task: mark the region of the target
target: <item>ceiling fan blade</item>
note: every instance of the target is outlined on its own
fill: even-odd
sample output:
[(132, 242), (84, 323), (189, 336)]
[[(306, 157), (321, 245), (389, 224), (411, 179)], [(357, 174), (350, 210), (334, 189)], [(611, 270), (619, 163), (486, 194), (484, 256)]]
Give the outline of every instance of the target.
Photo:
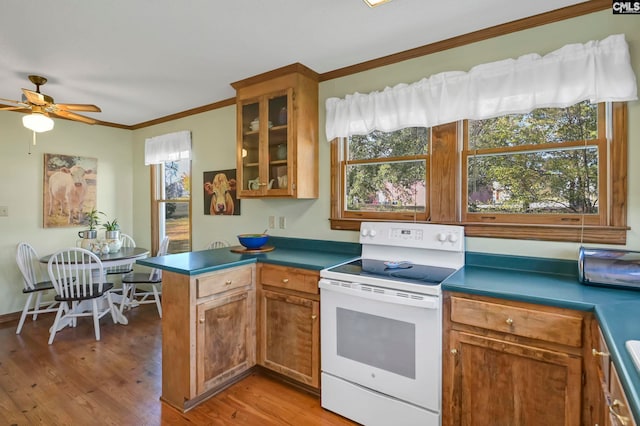
[(30, 110), (22, 106), (2, 106), (1, 108), (0, 106), (0, 111), (7, 110), (17, 110), (28, 111)]
[(53, 111), (50, 113), (60, 117), (65, 118), (72, 120), (83, 122), (87, 124), (96, 124), (97, 120), (78, 114), (60, 109), (59, 110)]
[(46, 103), (45, 97), (43, 94), (26, 89), (23, 88), (22, 90), (27, 100), (31, 103), (37, 105), (45, 105)]
[(101, 112), (100, 108), (94, 105), (90, 104), (56, 104), (56, 105), (60, 110), (73, 111), (99, 112)]
[(21, 102), (16, 100), (6, 99), (4, 98), (0, 98), (0, 102), (9, 102), (13, 104), (24, 105), (26, 105)]

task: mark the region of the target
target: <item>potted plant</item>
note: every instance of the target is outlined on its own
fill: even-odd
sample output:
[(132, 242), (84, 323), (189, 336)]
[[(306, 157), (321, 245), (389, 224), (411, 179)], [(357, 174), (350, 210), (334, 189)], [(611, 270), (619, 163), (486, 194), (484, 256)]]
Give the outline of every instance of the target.
[(99, 213), (95, 208), (85, 215), (88, 222), (89, 228), (88, 230), (78, 232), (78, 237), (86, 239), (95, 239), (97, 236), (97, 230), (96, 228), (99, 224), (99, 220), (98, 213)]
[[(117, 218), (112, 219), (111, 221), (107, 220), (101, 225), (105, 230), (105, 239), (119, 239), (119, 226)], [(102, 212), (98, 212), (103, 215), (108, 219), (107, 215)]]

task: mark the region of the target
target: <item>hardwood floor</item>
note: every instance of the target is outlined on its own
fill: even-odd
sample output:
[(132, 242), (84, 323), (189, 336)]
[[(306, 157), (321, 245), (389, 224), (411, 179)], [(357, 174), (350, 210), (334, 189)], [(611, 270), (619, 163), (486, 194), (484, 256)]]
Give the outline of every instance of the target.
[(28, 318), (20, 336), (15, 334), (16, 324), (6, 324), (0, 327), (0, 425), (184, 425), (351, 425), (355, 423), (321, 408), (318, 398), (259, 373), (253, 374), (186, 413), (181, 413), (160, 401), (161, 387), (161, 323), (154, 305), (145, 305), (128, 312), (129, 325), (115, 325), (107, 315), (100, 322), (102, 341), (95, 341), (91, 318), (80, 318), (77, 328), (67, 328), (57, 333), (53, 345), (47, 345), (48, 329), (53, 321), (53, 315), (41, 315), (35, 322)]

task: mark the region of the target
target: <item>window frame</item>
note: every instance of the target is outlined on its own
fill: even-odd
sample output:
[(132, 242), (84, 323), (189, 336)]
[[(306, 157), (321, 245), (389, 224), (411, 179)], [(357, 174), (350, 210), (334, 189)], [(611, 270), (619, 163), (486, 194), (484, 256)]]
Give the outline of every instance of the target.
[[(193, 194), (191, 193), (188, 201), (171, 199), (167, 199), (161, 196), (163, 192), (164, 180), (164, 164), (150, 164), (150, 184), (151, 206), (150, 222), (151, 228), (151, 238), (152, 254), (158, 251), (160, 243), (164, 235), (161, 235), (160, 228), (161, 222), (159, 206), (163, 203), (173, 202), (178, 203), (188, 203), (189, 225), (189, 251), (191, 251), (193, 244), (192, 211), (192, 206)], [(189, 178), (192, 183), (192, 162), (189, 169)], [(191, 185), (191, 191), (193, 191), (193, 185)]]
[[(613, 102), (611, 108), (610, 129), (599, 129), (599, 140), (601, 130), (610, 138), (601, 153), (599, 168), (599, 191), (606, 196), (600, 203), (597, 223), (584, 223), (580, 214), (577, 221), (572, 218), (568, 221), (559, 220), (554, 223), (515, 222), (477, 221), (475, 217), (463, 215), (462, 209), (466, 207), (466, 168), (463, 161), (463, 140), (466, 121), (432, 127), (429, 152), (427, 198), (430, 214), (427, 220), (417, 222), (461, 225), (465, 227), (465, 235), (469, 237), (479, 237), (584, 243), (625, 244), (628, 230), (627, 219), (628, 113), (626, 102)], [(345, 215), (343, 205), (343, 155), (340, 151), (342, 144), (337, 138), (331, 141), (331, 198), (330, 227), (334, 230), (359, 230), (362, 221), (386, 221), (391, 219), (356, 218)], [(410, 219), (392, 219), (396, 221), (414, 221), (412, 214)]]

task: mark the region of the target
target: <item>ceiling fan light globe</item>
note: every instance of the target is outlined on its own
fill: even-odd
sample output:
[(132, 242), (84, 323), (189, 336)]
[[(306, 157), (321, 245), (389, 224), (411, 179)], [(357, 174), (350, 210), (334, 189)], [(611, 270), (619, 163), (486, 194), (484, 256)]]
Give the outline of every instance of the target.
[(35, 132), (44, 132), (52, 130), (54, 126), (54, 122), (51, 118), (44, 115), (40, 113), (31, 113), (33, 114), (23, 116), (22, 120), (23, 122), (23, 126)]

